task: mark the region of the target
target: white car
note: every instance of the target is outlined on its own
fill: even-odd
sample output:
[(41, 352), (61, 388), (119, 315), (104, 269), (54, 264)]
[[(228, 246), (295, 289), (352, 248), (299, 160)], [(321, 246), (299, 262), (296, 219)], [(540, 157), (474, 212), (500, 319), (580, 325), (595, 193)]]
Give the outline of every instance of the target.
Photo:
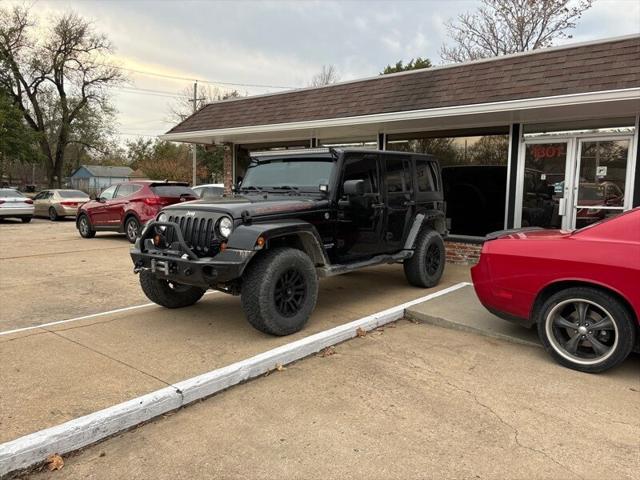
[(14, 189), (4, 188), (0, 188), (0, 219), (11, 218), (20, 218), (24, 224), (30, 222), (34, 214), (34, 209), (33, 200), (27, 197), (20, 192)]
[(199, 185), (192, 187), (192, 190), (195, 191), (200, 198), (215, 196), (221, 196), (224, 192), (224, 184), (206, 184), (202, 185)]

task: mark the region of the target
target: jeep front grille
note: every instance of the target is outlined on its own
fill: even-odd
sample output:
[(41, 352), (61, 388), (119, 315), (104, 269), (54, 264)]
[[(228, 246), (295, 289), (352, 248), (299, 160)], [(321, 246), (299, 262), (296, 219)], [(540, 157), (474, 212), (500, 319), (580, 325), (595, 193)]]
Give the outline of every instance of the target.
[[(198, 256), (212, 256), (218, 254), (220, 247), (220, 240), (216, 238), (215, 229), (216, 218), (215, 218), (176, 216), (168, 216), (168, 221), (176, 223), (179, 227), (186, 243)], [(167, 241), (169, 245), (177, 241), (177, 237), (173, 229), (167, 229)]]

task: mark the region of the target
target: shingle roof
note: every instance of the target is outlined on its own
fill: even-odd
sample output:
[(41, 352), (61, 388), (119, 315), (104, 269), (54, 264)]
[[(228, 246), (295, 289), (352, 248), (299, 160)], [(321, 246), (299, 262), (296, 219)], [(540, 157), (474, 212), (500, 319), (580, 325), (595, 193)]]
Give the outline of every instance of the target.
[(640, 87), (640, 35), (595, 43), (542, 50), (526, 54), (399, 74), (382, 76), (323, 87), (217, 102), (207, 105), (170, 130), (168, 134), (225, 128), (316, 120), (464, 105)]
[(84, 168), (90, 172), (92, 176), (99, 177), (128, 177), (134, 172), (130, 167), (122, 166), (112, 166), (90, 165), (81, 165), (81, 168)]

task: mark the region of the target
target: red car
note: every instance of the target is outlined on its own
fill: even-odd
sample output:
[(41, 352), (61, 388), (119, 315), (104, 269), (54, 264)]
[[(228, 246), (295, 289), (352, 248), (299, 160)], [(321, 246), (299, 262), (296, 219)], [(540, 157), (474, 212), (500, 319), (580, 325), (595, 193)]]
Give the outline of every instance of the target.
[(77, 212), (76, 225), (82, 238), (93, 238), (97, 231), (111, 231), (125, 233), (130, 242), (134, 243), (142, 225), (155, 217), (161, 208), (175, 203), (199, 199), (197, 195), (187, 183), (146, 181), (131, 181), (111, 186), (102, 192), (98, 198), (82, 205)]
[(640, 329), (640, 207), (573, 232), (536, 229), (524, 229), (490, 234), (484, 244), (479, 262), (471, 271), (475, 290), (482, 304), (495, 315), (531, 327), (536, 325), (544, 347), (559, 363), (574, 369), (587, 372), (601, 372), (622, 362), (636, 345)]

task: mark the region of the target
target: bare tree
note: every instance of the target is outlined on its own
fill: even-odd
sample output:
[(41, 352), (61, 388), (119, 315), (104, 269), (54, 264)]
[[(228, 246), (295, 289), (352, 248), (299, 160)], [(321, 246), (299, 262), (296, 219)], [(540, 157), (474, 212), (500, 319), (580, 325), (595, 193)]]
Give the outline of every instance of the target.
[(333, 65), (323, 65), (320, 72), (313, 76), (309, 84), (310, 87), (318, 87), (328, 85), (335, 83), (339, 81), (339, 76), (336, 67)]
[(558, 38), (572, 38), (566, 31), (574, 28), (582, 13), (591, 7), (594, 0), (482, 0), (482, 5), (474, 12), (466, 12), (447, 22), (446, 25), (450, 38), (455, 43), (451, 46), (444, 44), (439, 52), (443, 61), (455, 63), (548, 47)]
[(68, 13), (55, 18), (45, 27), (37, 24), (37, 19), (33, 18), (27, 7), (0, 8), (0, 85), (8, 91), (11, 99), (22, 113), (28, 125), (35, 133), (44, 158), (49, 186), (61, 186), (66, 147), (73, 142), (86, 143), (87, 148), (93, 146), (73, 133), (78, 123), (87, 122), (86, 113), (91, 110), (94, 115), (111, 112), (107, 87), (122, 81), (121, 72), (107, 62), (113, 49), (105, 36), (95, 33), (90, 23), (75, 13)]
[[(177, 98), (173, 103), (169, 105), (169, 117), (168, 121), (178, 123), (184, 120), (194, 112), (193, 99), (193, 87), (189, 86), (180, 91)], [(232, 98), (238, 98), (243, 95), (236, 90), (230, 90), (224, 91), (217, 87), (209, 85), (204, 86), (198, 85), (196, 104), (196, 111), (201, 109), (207, 104)]]

